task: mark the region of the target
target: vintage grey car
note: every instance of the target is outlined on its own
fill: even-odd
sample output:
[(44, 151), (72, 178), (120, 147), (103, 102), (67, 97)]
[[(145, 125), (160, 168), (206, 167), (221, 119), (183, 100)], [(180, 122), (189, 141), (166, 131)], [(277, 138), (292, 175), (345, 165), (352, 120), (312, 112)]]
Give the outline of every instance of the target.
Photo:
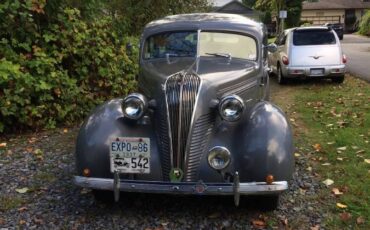
[(263, 25), (239, 15), (209, 13), (207, 14), (189, 14), (169, 16), (152, 22), (145, 27), (140, 44), (140, 69), (138, 79), (138, 92), (130, 94), (124, 98), (113, 99), (95, 109), (82, 125), (77, 139), (76, 154), (77, 174), (73, 181), (79, 186), (93, 189), (97, 195), (102, 190), (109, 191), (108, 195), (117, 200), (126, 192), (213, 195), (232, 195), (237, 206), (241, 195), (262, 195), (272, 208), (277, 206), (279, 194), (287, 189), (294, 165), (292, 135), (290, 127), (284, 114), (278, 107), (268, 101), (268, 83), (267, 50), (273, 51), (277, 47), (267, 45), (266, 31)]

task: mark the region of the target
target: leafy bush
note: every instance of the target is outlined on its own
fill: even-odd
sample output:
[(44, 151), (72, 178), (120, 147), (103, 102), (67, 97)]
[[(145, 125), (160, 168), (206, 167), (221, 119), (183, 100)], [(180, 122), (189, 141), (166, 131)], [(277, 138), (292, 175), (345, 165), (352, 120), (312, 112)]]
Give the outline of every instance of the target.
[(130, 56), (126, 52), (126, 43), (130, 42), (134, 44), (138, 44), (138, 39), (133, 37), (119, 37), (112, 29), (111, 22), (108, 17), (103, 17), (98, 20), (88, 22), (81, 19), (79, 10), (65, 7), (55, 13), (52, 21), (48, 21), (45, 17), (44, 7), (47, 1), (23, 0), (7, 0), (0, 4), (0, 132), (11, 131), (21, 128), (49, 128), (61, 123), (70, 124), (80, 120), (87, 115), (92, 108), (103, 101), (116, 96), (123, 96), (136, 87), (135, 76), (138, 70), (137, 61), (139, 49), (135, 48)]
[(362, 18), (360, 22), (359, 29), (359, 33), (363, 35), (370, 36), (370, 10), (368, 10), (364, 16)]

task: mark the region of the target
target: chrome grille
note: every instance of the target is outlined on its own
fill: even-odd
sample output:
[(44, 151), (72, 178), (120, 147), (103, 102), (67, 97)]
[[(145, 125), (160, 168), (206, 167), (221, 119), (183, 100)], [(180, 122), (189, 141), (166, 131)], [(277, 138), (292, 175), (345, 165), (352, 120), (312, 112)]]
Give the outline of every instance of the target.
[(169, 134), (171, 146), (170, 145), (171, 155), (171, 166), (175, 168), (185, 169), (185, 155), (191, 124), (193, 117), (193, 113), (200, 85), (200, 79), (197, 75), (190, 73), (179, 73), (169, 77), (166, 82), (165, 87), (168, 120)]
[(197, 177), (198, 170), (203, 153), (207, 144), (215, 122), (215, 114), (205, 114), (200, 117), (196, 122), (193, 129), (191, 139), (188, 156), (187, 155), (185, 178), (186, 181), (196, 181)]

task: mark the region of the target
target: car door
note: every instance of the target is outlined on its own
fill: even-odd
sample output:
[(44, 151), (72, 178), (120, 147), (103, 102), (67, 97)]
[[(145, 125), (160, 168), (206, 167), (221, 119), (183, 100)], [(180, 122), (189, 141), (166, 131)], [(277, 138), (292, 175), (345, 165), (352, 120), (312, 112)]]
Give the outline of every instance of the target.
[(281, 43), (284, 37), (284, 33), (280, 33), (282, 34), (279, 34), (274, 42), (275, 43), (278, 49), (277, 51), (273, 53), (269, 53), (269, 62), (271, 69), (273, 73), (277, 73), (277, 63), (280, 58), (280, 53), (279, 55), (281, 48)]

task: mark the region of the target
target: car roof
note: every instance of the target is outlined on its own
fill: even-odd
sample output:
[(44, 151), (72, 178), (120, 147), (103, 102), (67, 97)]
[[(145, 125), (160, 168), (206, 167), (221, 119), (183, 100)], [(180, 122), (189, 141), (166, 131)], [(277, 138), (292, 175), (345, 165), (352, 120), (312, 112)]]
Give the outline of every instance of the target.
[(195, 13), (191, 14), (183, 14), (167, 16), (163, 18), (153, 21), (146, 25), (144, 29), (144, 35), (157, 33), (165, 31), (178, 30), (232, 30), (242, 32), (250, 32), (249, 30), (253, 31), (256, 33), (261, 34), (263, 29), (263, 24), (241, 15), (220, 13)]

